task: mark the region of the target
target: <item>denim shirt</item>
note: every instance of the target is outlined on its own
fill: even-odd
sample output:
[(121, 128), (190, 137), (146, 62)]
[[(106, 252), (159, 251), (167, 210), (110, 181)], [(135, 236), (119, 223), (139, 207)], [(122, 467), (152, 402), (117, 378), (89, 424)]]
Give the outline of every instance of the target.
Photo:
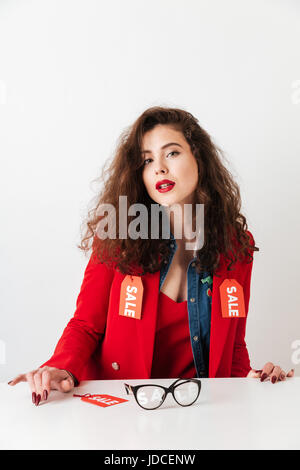
[[(190, 262), (187, 269), (187, 300), (189, 327), (192, 350), (197, 377), (208, 377), (209, 365), (210, 322), (211, 318), (212, 288), (212, 276), (207, 271), (199, 274), (196, 271), (195, 262), (196, 258), (193, 258)], [(162, 267), (160, 273), (160, 284), (159, 289), (160, 291), (170, 267), (172, 260), (177, 249), (177, 244), (171, 232), (169, 242), (171, 250), (170, 258)]]

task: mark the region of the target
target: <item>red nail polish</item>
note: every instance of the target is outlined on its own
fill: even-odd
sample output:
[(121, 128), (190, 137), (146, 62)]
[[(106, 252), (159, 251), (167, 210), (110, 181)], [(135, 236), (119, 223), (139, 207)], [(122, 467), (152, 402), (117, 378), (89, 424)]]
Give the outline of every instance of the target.
[(8, 384), (12, 383), (13, 380), (12, 380), (8, 382)]
[(265, 380), (267, 378), (267, 374), (265, 373), (263, 374), (262, 374), (261, 378), (261, 382)]
[(32, 394), (32, 401), (34, 405), (36, 401), (36, 394), (34, 391)]
[(47, 400), (48, 394), (47, 390), (44, 390), (43, 393), (43, 399), (46, 400)]
[(271, 380), (273, 384), (277, 381), (277, 377), (275, 376), (274, 375), (271, 379)]
[(39, 393), (36, 398), (35, 406), (36, 405), (37, 407), (41, 399), (41, 395)]

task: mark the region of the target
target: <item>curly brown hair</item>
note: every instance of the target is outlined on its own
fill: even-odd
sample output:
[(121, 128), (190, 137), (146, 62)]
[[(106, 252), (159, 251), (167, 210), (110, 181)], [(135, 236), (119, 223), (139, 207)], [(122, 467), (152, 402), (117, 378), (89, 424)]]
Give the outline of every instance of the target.
[[(241, 200), (239, 187), (223, 163), (224, 155), (220, 148), (213, 143), (211, 138), (192, 114), (182, 109), (155, 106), (144, 111), (139, 118), (120, 135), (112, 161), (107, 160), (98, 181), (104, 185), (94, 201), (94, 205), (83, 224), (85, 230), (78, 248), (86, 252), (92, 249), (98, 260), (126, 274), (142, 274), (157, 272), (170, 254), (169, 239), (150, 239), (112, 238), (100, 239), (96, 232), (99, 221), (105, 216), (97, 214), (99, 207), (103, 204), (112, 204), (116, 211), (116, 220), (119, 221), (119, 196), (126, 195), (128, 206), (135, 203), (144, 204), (149, 210), (154, 201), (150, 198), (143, 183), (142, 174), (144, 164), (141, 152), (142, 139), (144, 134), (159, 124), (164, 124), (182, 132), (197, 162), (199, 177), (196, 193), (196, 202), (204, 205), (204, 245), (197, 251), (196, 272), (208, 271), (215, 275), (222, 253), (229, 262), (227, 269), (231, 270), (236, 262), (244, 260), (250, 263), (253, 259), (251, 252), (259, 251), (248, 228), (245, 216), (241, 214)], [(128, 227), (132, 218), (128, 216)]]

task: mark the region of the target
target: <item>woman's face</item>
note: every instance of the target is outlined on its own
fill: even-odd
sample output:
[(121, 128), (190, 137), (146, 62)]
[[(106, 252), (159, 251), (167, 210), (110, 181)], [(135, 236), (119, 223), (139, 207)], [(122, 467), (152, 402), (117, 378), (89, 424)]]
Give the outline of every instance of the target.
[[(144, 163), (142, 178), (149, 196), (156, 202), (164, 206), (170, 206), (176, 203), (181, 204), (194, 203), (194, 195), (198, 182), (198, 167), (196, 159), (192, 153), (189, 145), (181, 131), (177, 131), (168, 125), (158, 125), (144, 134), (142, 142), (142, 156)], [(163, 180), (168, 180), (173, 185), (160, 187)]]

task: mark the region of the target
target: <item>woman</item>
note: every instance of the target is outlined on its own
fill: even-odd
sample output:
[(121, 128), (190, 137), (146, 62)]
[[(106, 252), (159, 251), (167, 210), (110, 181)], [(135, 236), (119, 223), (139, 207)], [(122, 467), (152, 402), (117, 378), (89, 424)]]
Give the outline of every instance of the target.
[[(67, 393), (82, 380), (95, 379), (123, 379), (171, 377), (252, 377), (264, 380), (268, 378), (274, 383), (294, 374), (292, 369), (287, 375), (280, 367), (268, 362), (259, 371), (251, 368), (245, 340), (245, 332), (250, 293), (250, 284), (253, 258), (251, 253), (258, 250), (247, 227), (246, 219), (240, 212), (241, 205), (239, 188), (221, 161), (221, 152), (191, 114), (181, 109), (154, 107), (145, 111), (121, 137), (113, 160), (108, 170), (104, 186), (93, 211), (89, 212), (86, 231), (79, 247), (87, 253), (92, 247), (92, 254), (86, 268), (74, 315), (66, 327), (51, 358), (37, 369), (18, 376), (9, 383), (13, 385), (21, 381), (28, 381), (35, 405), (47, 398), (52, 388)], [(146, 216), (135, 221), (133, 208), (134, 203), (147, 210)], [(152, 208), (160, 209), (162, 214), (154, 226)], [(180, 217), (186, 207), (190, 208), (189, 216)], [(204, 208), (202, 223), (199, 228), (200, 215), (199, 208)], [(170, 237), (163, 236), (166, 227), (170, 229)], [(105, 217), (109, 208), (114, 208), (109, 217)]]

